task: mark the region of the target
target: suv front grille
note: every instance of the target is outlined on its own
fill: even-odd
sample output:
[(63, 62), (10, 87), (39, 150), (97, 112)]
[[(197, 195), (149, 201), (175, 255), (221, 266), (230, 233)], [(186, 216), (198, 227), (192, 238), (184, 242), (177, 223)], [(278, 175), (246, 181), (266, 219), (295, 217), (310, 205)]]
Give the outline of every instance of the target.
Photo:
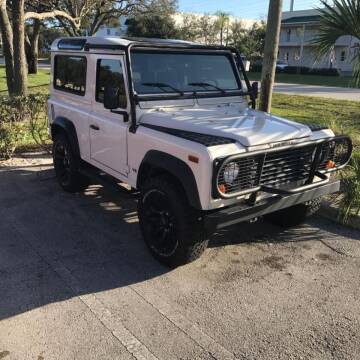
[(314, 176), (314, 171), (331, 171), (328, 167), (328, 162), (332, 160), (334, 169), (345, 165), (349, 160), (351, 153), (351, 140), (346, 137), (338, 137), (330, 141), (282, 150), (235, 158), (228, 159), (218, 165), (216, 172), (217, 175), (215, 184), (217, 193), (228, 196), (236, 194), (246, 193), (259, 190), (262, 186), (267, 187), (276, 188), (290, 184), (303, 185)]
[(266, 155), (264, 164), (261, 176), (260, 185), (272, 186), (273, 185), (278, 185), (305, 180), (309, 177), (312, 163), (313, 161), (316, 147), (312, 145), (307, 147), (287, 150), (279, 151), (281, 152), (271, 153)]

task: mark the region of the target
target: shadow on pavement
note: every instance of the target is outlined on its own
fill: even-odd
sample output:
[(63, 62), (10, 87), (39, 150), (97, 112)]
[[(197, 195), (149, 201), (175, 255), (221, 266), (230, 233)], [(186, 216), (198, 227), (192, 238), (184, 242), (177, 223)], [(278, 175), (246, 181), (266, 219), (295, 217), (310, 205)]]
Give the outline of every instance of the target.
[[(52, 303), (58, 302), (82, 295), (104, 291), (131, 285), (166, 274), (169, 270), (155, 261), (146, 249), (139, 230), (136, 211), (136, 195), (125, 193), (93, 184), (82, 194), (68, 194), (62, 191), (57, 184), (52, 170), (36, 170), (36, 166), (1, 172), (0, 181), (0, 320)], [(283, 230), (263, 222), (252, 224), (241, 224), (222, 231), (212, 237), (209, 247), (214, 247), (253, 242), (285, 242), (319, 240), (322, 236), (322, 229), (333, 232), (335, 236), (343, 231), (347, 231), (321, 220), (315, 227), (307, 225), (291, 230)]]

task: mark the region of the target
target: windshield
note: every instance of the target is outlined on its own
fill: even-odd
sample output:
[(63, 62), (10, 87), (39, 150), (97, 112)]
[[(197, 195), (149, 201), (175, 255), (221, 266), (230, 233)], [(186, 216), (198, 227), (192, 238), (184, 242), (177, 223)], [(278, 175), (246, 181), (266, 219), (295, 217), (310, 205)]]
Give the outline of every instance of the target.
[(152, 51), (134, 51), (131, 55), (133, 80), (135, 91), (139, 94), (177, 93), (181, 95), (185, 92), (219, 92), (223, 93), (229, 90), (241, 90), (241, 84), (236, 77), (230, 55), (211, 53), (184, 53)]

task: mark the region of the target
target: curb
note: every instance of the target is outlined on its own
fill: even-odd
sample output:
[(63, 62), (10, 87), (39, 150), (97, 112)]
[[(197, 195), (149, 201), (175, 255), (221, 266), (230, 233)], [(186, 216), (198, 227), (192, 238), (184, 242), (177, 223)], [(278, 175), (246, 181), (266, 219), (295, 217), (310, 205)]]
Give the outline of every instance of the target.
[(321, 216), (325, 218), (333, 221), (344, 226), (346, 226), (350, 227), (354, 229), (360, 230), (360, 217), (358, 216), (356, 217), (354, 216), (349, 219), (348, 223), (344, 224), (339, 219), (339, 210), (328, 202), (327, 201), (323, 201), (320, 209), (318, 213)]

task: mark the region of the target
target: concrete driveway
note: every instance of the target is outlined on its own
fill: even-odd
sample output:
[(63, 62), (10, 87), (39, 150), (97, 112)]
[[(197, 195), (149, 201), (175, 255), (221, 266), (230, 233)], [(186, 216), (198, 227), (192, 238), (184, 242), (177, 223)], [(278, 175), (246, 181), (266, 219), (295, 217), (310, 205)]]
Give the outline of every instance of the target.
[(357, 359), (360, 352), (360, 233), (318, 218), (293, 230), (283, 230), (263, 222), (239, 225), (216, 234), (204, 256), (196, 262), (172, 271), (160, 265), (148, 253), (140, 235), (136, 213), (136, 196), (93, 184), (85, 193), (72, 195), (62, 192), (55, 181), (53, 172), (45, 163), (39, 166), (39, 159), (23, 162), (21, 167), (0, 167), (0, 359), (42, 360), (59, 359), (262, 359)]
[(274, 88), (274, 92), (288, 94), (293, 95), (297, 95), (328, 98), (332, 99), (343, 100), (360, 101), (360, 89), (347, 88), (337, 87), (324, 86), (308, 85), (295, 84), (283, 83), (276, 83)]

